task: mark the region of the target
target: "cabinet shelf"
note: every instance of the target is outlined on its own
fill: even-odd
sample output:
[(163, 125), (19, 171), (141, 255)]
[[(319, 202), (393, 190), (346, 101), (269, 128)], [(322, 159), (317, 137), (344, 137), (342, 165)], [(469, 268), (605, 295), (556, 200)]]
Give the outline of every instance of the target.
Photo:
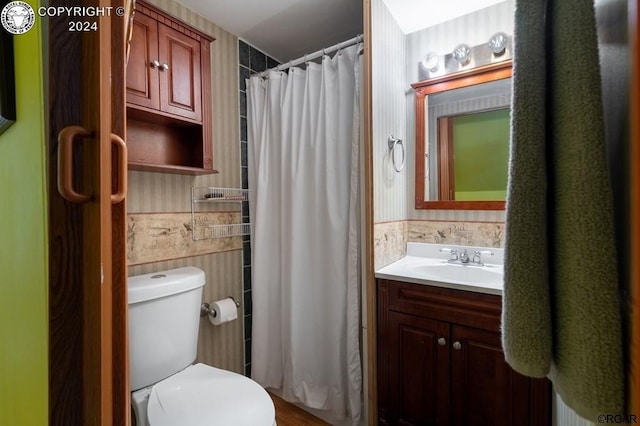
[[(219, 238), (226, 238), (247, 235), (250, 233), (250, 223), (208, 223), (197, 220), (197, 213), (221, 211), (217, 206), (228, 205), (239, 204), (248, 200), (248, 190), (235, 188), (205, 187), (192, 187), (191, 195), (192, 213), (192, 232), (193, 240), (197, 240)], [(236, 209), (232, 212), (238, 213), (240, 210)], [(226, 209), (223, 212), (229, 213)]]

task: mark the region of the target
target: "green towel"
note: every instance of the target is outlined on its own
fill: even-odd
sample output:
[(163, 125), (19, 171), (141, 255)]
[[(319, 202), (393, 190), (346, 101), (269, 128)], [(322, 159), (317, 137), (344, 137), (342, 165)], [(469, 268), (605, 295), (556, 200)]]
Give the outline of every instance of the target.
[(606, 160), (596, 27), (593, 2), (582, 0), (518, 0), (516, 4), (512, 121), (505, 249), (505, 285), (503, 301), (503, 344), (507, 361), (517, 372), (536, 377), (548, 375), (565, 403), (583, 417), (596, 421), (598, 414), (622, 414), (624, 407), (624, 383), (621, 320), (614, 235), (612, 194)]

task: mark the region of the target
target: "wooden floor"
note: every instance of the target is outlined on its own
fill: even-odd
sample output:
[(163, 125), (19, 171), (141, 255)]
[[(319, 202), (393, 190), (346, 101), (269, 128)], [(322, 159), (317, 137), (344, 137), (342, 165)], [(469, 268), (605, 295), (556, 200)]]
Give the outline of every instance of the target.
[(275, 407), (277, 426), (312, 426), (329, 425), (329, 424), (294, 405), (272, 394), (270, 394), (273, 400)]

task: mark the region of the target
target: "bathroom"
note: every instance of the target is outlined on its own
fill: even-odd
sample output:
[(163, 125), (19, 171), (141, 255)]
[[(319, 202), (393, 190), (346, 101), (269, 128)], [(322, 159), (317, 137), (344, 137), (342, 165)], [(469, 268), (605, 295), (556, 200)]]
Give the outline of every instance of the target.
[[(382, 0), (364, 3), (364, 20), (371, 18), (372, 99), (371, 136), (371, 200), (373, 205), (369, 225), (370, 248), (367, 273), (369, 280), (362, 301), (368, 300), (367, 320), (376, 320), (372, 309), (372, 272), (404, 256), (408, 241), (433, 242), (426, 237), (439, 231), (450, 237), (459, 234), (481, 236), (480, 240), (470, 240), (466, 244), (491, 246), (487, 241), (498, 241), (497, 246), (503, 245), (505, 215), (504, 211), (446, 210), (419, 211), (413, 208), (413, 92), (409, 85), (419, 79), (413, 74), (425, 53), (424, 46), (412, 45), (412, 38), (401, 33)], [(140, 238), (131, 238), (141, 228), (166, 230), (181, 233), (175, 227), (191, 221), (190, 188), (202, 186), (229, 188), (247, 188), (242, 162), (247, 153), (242, 114), (242, 83), (234, 81), (242, 70), (242, 47), (238, 48), (236, 37), (171, 1), (163, 0), (156, 3), (171, 14), (200, 27), (215, 38), (213, 62), (220, 65), (220, 79), (213, 79), (214, 157), (224, 165), (216, 175), (195, 177), (173, 174), (130, 171), (126, 218), (128, 248), (141, 243)], [(213, 301), (231, 296), (242, 304), (242, 310), (238, 320), (214, 328), (205, 319), (201, 320), (197, 361), (240, 373), (249, 372), (251, 367), (251, 282), (244, 277), (250, 274), (250, 241), (237, 237), (230, 246), (209, 247), (207, 254), (189, 255), (182, 253), (165, 256), (166, 246), (148, 250), (131, 249), (127, 254), (128, 276), (186, 266), (197, 266), (205, 271), (208, 283), (204, 288), (203, 301)], [(43, 261), (40, 267), (41, 276), (33, 279), (31, 286), (15, 289), (17, 296), (3, 299), (2, 311), (15, 314), (28, 307), (26, 299), (35, 300), (42, 309), (26, 324), (34, 338), (27, 343), (40, 348), (39, 368), (28, 373), (39, 387), (40, 415), (46, 418), (48, 410), (55, 406), (51, 401), (47, 407), (47, 349), (62, 350), (61, 346), (38, 346), (38, 341), (46, 342), (48, 330), (46, 289), (47, 262)], [(474, 45), (484, 43), (487, 36), (499, 31), (511, 34), (514, 28), (510, 20), (514, 1), (508, 1), (490, 7), (454, 24), (455, 30), (439, 27), (431, 29), (441, 45), (432, 49), (449, 49), (462, 42)], [(390, 133), (405, 140), (407, 156), (404, 172), (394, 173), (385, 142)], [(363, 371), (369, 404), (365, 407), (370, 421), (377, 413), (371, 401), (371, 367), (373, 347), (365, 343), (362, 348)], [(34, 182), (41, 192), (22, 194), (46, 219), (45, 190), (40, 182)], [(625, 192), (629, 189), (628, 176), (617, 176), (617, 202), (625, 205)], [(44, 424), (33, 420), (18, 421), (24, 416), (3, 407), (8, 424)], [(36, 220), (36, 225), (35, 247), (47, 245), (46, 228)], [(34, 224), (9, 210), (2, 219), (7, 223)], [(12, 357), (2, 364), (10, 378), (22, 363)], [(582, 424), (568, 413), (557, 415), (557, 424)], [(16, 335), (10, 330), (3, 330), (2, 341)], [(601, 1), (596, 4), (605, 9), (616, 2)], [(613, 146), (612, 151), (626, 151), (627, 146)], [(9, 402), (3, 385), (1, 402)], [(626, 238), (620, 237), (624, 248), (631, 244)], [(11, 254), (3, 252), (3, 259), (12, 259)], [(365, 327), (363, 331), (364, 343), (369, 330)], [(257, 60), (272, 63), (266, 56)], [(247, 220), (248, 214), (241, 213), (241, 219)], [(40, 140), (48, 133), (43, 128)], [(612, 49), (621, 48), (613, 42)], [(8, 136), (2, 135), (0, 145)], [(489, 23), (485, 29), (479, 23)]]

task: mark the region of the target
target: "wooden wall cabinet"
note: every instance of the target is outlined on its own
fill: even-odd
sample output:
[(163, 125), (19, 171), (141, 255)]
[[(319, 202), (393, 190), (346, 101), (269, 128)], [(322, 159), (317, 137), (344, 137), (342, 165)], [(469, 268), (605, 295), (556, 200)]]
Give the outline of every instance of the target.
[(210, 46), (212, 38), (143, 1), (136, 1), (127, 71), (127, 136), (129, 147), (130, 169), (192, 174), (213, 173), (211, 118), (211, 77)]
[(497, 296), (386, 280), (378, 280), (378, 416), (380, 425), (532, 425), (549, 425), (551, 415), (550, 382), (545, 379), (530, 379), (515, 372), (505, 361), (501, 346), (500, 328), (501, 298)]

